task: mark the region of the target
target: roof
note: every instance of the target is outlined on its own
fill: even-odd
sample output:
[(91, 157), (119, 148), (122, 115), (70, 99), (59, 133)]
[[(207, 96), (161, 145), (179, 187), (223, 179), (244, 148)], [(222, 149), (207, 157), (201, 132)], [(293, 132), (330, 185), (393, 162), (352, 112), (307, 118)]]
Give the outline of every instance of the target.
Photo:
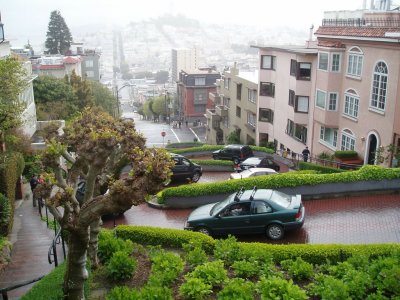
[(65, 64), (75, 64), (80, 62), (80, 58), (68, 56), (69, 57), (65, 57), (63, 60)]
[(263, 50), (276, 51), (280, 51), (292, 53), (302, 54), (306, 55), (307, 54), (315, 54), (315, 56), (318, 52), (317, 48), (308, 47), (300, 45), (285, 45), (267, 46), (263, 46), (251, 45), (252, 48), (257, 48)]
[(64, 65), (62, 64), (60, 65), (40, 65), (39, 69), (42, 70), (51, 70), (60, 69), (64, 69)]
[(387, 39), (386, 32), (399, 32), (400, 28), (388, 27), (370, 27), (366, 26), (360, 27), (326, 26), (320, 26), (314, 35), (321, 36), (325, 35), (330, 36), (345, 36), (349, 37), (372, 38), (383, 38)]

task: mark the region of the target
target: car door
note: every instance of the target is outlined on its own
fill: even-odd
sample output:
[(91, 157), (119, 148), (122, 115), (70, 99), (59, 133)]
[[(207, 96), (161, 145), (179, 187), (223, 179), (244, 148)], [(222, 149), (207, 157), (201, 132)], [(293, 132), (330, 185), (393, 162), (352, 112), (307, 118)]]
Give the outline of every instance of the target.
[(249, 201), (231, 203), (223, 210), (222, 210), (218, 217), (218, 221), (215, 221), (213, 231), (217, 234), (244, 234), (251, 233), (250, 225), (251, 211), (251, 202)]
[(175, 179), (184, 179), (189, 177), (190, 175), (190, 171), (191, 163), (186, 158), (182, 157), (174, 157), (175, 165), (173, 169), (172, 170), (173, 174), (172, 178)]
[(228, 148), (229, 149), (222, 149), (220, 152), (220, 159), (225, 160), (230, 160), (232, 156), (232, 150)]
[(273, 209), (267, 202), (259, 200), (253, 200), (252, 203), (251, 210), (252, 216), (251, 214), (250, 222), (249, 226), (254, 233), (264, 233), (265, 231), (266, 225), (270, 223), (274, 218), (275, 213)]

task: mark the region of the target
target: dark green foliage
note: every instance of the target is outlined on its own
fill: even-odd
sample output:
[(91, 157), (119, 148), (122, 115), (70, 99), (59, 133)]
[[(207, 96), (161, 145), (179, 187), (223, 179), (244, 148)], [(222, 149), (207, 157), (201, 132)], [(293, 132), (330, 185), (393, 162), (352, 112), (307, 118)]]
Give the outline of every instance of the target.
[(227, 265), (231, 265), (236, 261), (237, 261), (242, 258), (241, 257), (241, 253), (240, 249), (239, 244), (234, 236), (229, 235), (227, 239), (220, 239), (216, 241), (214, 251), (214, 255), (216, 259), (219, 259), (223, 261)]
[(173, 300), (172, 296), (172, 292), (170, 288), (166, 287), (158, 286), (153, 286), (150, 285), (146, 286), (141, 289), (139, 294), (137, 300)]
[(169, 148), (176, 149), (182, 149), (194, 147), (200, 147), (205, 144), (198, 142), (181, 142), (179, 143), (171, 143), (165, 146), (167, 147), (164, 148), (171, 149)]
[(167, 286), (177, 279), (178, 275), (183, 271), (184, 263), (179, 256), (172, 252), (168, 252), (160, 250), (152, 254), (151, 257), (152, 264), (151, 273), (149, 280), (149, 284), (157, 286)]
[(212, 293), (212, 286), (209, 284), (205, 283), (202, 279), (194, 277), (193, 278), (189, 278), (180, 286), (179, 291), (182, 296), (186, 299), (200, 300), (207, 299), (208, 295)]
[(107, 276), (116, 281), (128, 279), (132, 277), (137, 267), (137, 261), (129, 256), (129, 254), (123, 251), (118, 251), (113, 253), (113, 254), (107, 265)]
[(298, 286), (293, 283), (292, 280), (288, 281), (281, 278), (272, 277), (270, 278), (263, 278), (258, 282), (256, 286), (256, 290), (260, 295), (262, 300), (284, 299), (299, 300), (304, 300), (308, 299), (306, 293)]
[(23, 172), (23, 176), (28, 179), (32, 177), (34, 175), (41, 174), (43, 171), (43, 167), (41, 163), (41, 155), (36, 154), (32, 154), (25, 157), (25, 167)]
[(98, 256), (101, 261), (105, 263), (109, 261), (112, 256), (114, 252), (121, 251), (128, 253), (126, 254), (131, 254), (133, 250), (133, 245), (132, 241), (128, 240), (124, 240), (119, 238), (116, 238), (112, 232), (104, 230), (100, 232), (98, 246)]
[(217, 299), (220, 300), (229, 300), (233, 299), (238, 300), (253, 300), (254, 298), (253, 293), (254, 295), (254, 284), (241, 278), (234, 278), (226, 282), (223, 288), (217, 295)]
[(301, 257), (297, 257), (296, 260), (285, 260), (281, 262), (281, 265), (283, 269), (288, 271), (289, 275), (294, 279), (300, 280), (303, 279), (308, 279), (312, 277), (314, 273), (313, 266), (313, 265), (309, 263), (304, 261)]
[(338, 150), (340, 151), (335, 151), (334, 156), (334, 157), (342, 159), (356, 159), (358, 157), (358, 153), (356, 151), (350, 150)]
[(319, 296), (323, 299), (330, 300), (344, 300), (351, 299), (349, 294), (347, 285), (343, 281), (332, 276), (319, 276), (316, 283), (310, 286), (310, 293), (313, 295)]
[(208, 262), (202, 265), (197, 266), (192, 272), (186, 274), (185, 279), (187, 280), (190, 278), (197, 278), (201, 279), (204, 283), (208, 284), (214, 287), (219, 286), (228, 278), (226, 269), (224, 267), (224, 262), (220, 260), (215, 260), (217, 261)]
[(50, 16), (50, 20), (48, 26), (48, 30), (46, 36), (46, 40), (45, 45), (47, 49), (47, 54), (66, 54), (72, 42), (72, 36), (68, 27), (64, 19), (59, 11), (52, 11)]
[(128, 287), (124, 286), (120, 287), (118, 286), (114, 288), (108, 294), (106, 298), (106, 300), (137, 300), (139, 295), (138, 291), (129, 289)]
[(337, 168), (323, 166), (318, 164), (309, 163), (300, 161), (299, 164), (299, 169), (302, 170), (314, 170), (318, 172), (318, 173), (325, 174), (337, 173), (346, 172), (345, 170)]
[(230, 144), (241, 144), (240, 137), (240, 130), (237, 129), (228, 134), (227, 139), (227, 143)]
[(0, 194), (0, 237), (7, 236), (8, 232), (9, 224), (11, 216), (11, 206), (7, 198), (2, 194)]
[(99, 107), (104, 111), (112, 115), (115, 113), (116, 105), (116, 98), (108, 88), (104, 85), (96, 81), (87, 81), (91, 89), (93, 97), (94, 97), (94, 102), (95, 106)]
[(200, 242), (195, 240), (191, 240), (193, 241), (189, 241), (189, 243), (183, 245), (182, 247), (185, 252), (184, 257), (187, 263), (191, 266), (196, 266), (204, 263), (208, 261), (208, 257)]
[(254, 276), (258, 274), (259, 270), (259, 266), (255, 261), (239, 260), (240, 261), (235, 261), (232, 265), (232, 269), (234, 270), (234, 274), (239, 277), (244, 278), (249, 278)]

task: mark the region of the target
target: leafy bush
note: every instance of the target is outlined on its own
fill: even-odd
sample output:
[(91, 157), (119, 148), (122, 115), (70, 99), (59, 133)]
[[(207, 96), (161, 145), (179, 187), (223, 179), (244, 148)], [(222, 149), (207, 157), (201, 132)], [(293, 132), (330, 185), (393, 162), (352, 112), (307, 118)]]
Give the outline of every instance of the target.
[(187, 263), (191, 266), (196, 266), (204, 263), (208, 261), (208, 257), (205, 251), (200, 247), (195, 247), (195, 248), (186, 252), (185, 256), (184, 256)]
[(228, 160), (206, 160), (192, 159), (192, 162), (200, 165), (209, 166), (222, 166), (233, 167), (233, 162)]
[(98, 256), (100, 260), (104, 263), (108, 262), (111, 257), (115, 252), (120, 251), (126, 252), (127, 254), (131, 254), (133, 250), (133, 245), (132, 241), (128, 240), (124, 240), (119, 238), (116, 238), (112, 232), (108, 230), (102, 230), (99, 235), (98, 250)]
[(320, 159), (329, 160), (334, 160), (334, 154), (331, 154), (327, 152), (321, 152), (321, 153), (316, 156)]
[(240, 261), (235, 261), (232, 265), (233, 270), (235, 275), (242, 278), (248, 278), (254, 276), (259, 272), (259, 268), (258, 264), (253, 261), (239, 260)]
[(172, 283), (178, 276), (183, 270), (184, 264), (182, 260), (179, 256), (172, 252), (168, 252), (163, 250), (159, 250), (154, 252), (151, 256), (152, 265), (150, 279), (149, 277), (149, 282), (151, 285), (162, 286), (168, 285)]
[(253, 296), (254, 292), (254, 285), (252, 282), (246, 281), (241, 278), (234, 278), (226, 282), (223, 288), (217, 295), (217, 299), (220, 300), (233, 300), (231, 299), (240, 300), (251, 300), (255, 298)]
[(298, 279), (298, 280), (311, 278), (314, 274), (313, 265), (309, 263), (304, 261), (301, 257), (297, 257), (295, 261), (291, 260), (285, 260), (281, 262), (281, 265), (283, 269), (287, 270), (290, 276), (294, 279)]
[(241, 257), (241, 253), (239, 245), (235, 237), (230, 235), (229, 235), (227, 239), (221, 239), (216, 241), (215, 246), (214, 253), (214, 257), (221, 260), (227, 265), (231, 265), (236, 261), (238, 261)]
[(180, 286), (179, 291), (182, 296), (187, 299), (191, 299), (198, 300), (206, 299), (209, 294), (212, 293), (212, 286), (209, 284), (205, 283), (202, 279), (194, 277), (190, 278), (189, 278)]
[(208, 262), (202, 265), (197, 266), (192, 272), (186, 274), (185, 279), (188, 280), (191, 278), (197, 278), (202, 280), (203, 282), (212, 286), (217, 286), (222, 284), (227, 278), (227, 272), (224, 266), (223, 261), (217, 260), (218, 261)]
[(114, 288), (107, 294), (106, 300), (137, 300), (139, 296), (139, 294), (136, 290), (132, 290), (125, 286), (120, 287), (118, 286)]
[(316, 284), (311, 284), (311, 294), (319, 296), (323, 299), (329, 300), (346, 299), (351, 299), (349, 294), (347, 285), (341, 280), (330, 276), (320, 276)]
[(316, 164), (299, 161), (299, 169), (302, 170), (314, 170), (322, 174), (326, 174), (337, 173), (346, 172), (346, 170), (340, 169), (338, 168), (328, 167)]
[(272, 277), (267, 279), (267, 278), (262, 277), (256, 286), (256, 290), (260, 295), (262, 300), (273, 299), (282, 299), (301, 300), (309, 299), (308, 298), (305, 292), (300, 287), (296, 285), (290, 280), (290, 281), (280, 278)]
[(139, 296), (135, 299), (140, 300), (173, 300), (172, 295), (172, 290), (167, 287), (157, 286), (153, 286), (147, 285), (140, 289), (140, 293)]
[(132, 277), (137, 267), (137, 261), (129, 256), (127, 252), (121, 251), (116, 251), (112, 256), (107, 266), (107, 276), (116, 281), (128, 279)]
[(204, 145), (203, 143), (199, 142), (181, 142), (179, 143), (173, 143), (167, 144), (165, 148), (170, 149), (180, 149), (185, 148), (200, 147)]

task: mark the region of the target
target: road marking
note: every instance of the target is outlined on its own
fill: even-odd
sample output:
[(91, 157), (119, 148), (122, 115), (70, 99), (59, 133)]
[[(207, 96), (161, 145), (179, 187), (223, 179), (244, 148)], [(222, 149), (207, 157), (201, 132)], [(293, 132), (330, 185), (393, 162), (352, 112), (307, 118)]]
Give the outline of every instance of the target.
[(180, 139), (179, 138), (173, 129), (171, 129), (172, 132), (175, 136), (178, 142), (179, 143), (180, 143)]
[(189, 128), (190, 130), (195, 136), (198, 142), (201, 142), (200, 138), (199, 138), (195, 132), (194, 132), (192, 128)]

